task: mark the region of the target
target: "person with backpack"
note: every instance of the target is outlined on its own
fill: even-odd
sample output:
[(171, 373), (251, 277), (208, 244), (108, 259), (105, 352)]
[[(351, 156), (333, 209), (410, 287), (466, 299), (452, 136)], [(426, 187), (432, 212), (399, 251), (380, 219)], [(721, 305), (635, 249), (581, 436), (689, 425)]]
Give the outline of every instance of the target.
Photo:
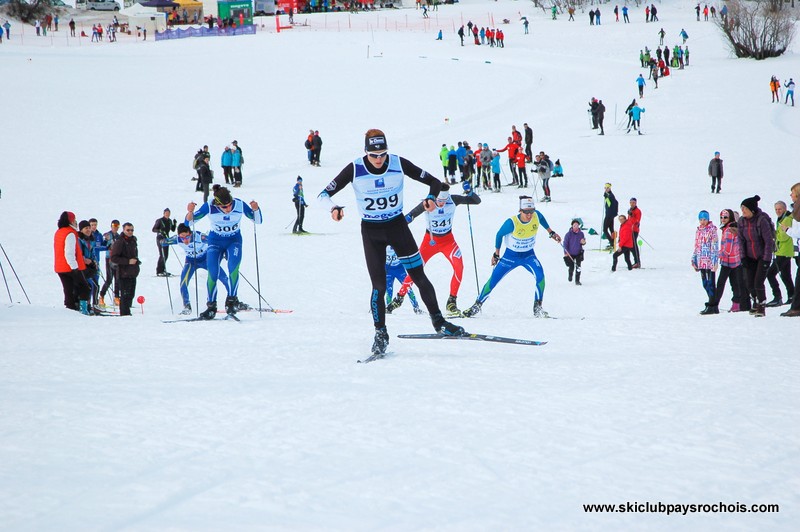
[(199, 168), (204, 158), (208, 157), (210, 158), (209, 150), (207, 145), (204, 145), (202, 149), (198, 150), (193, 159), (192, 167), (197, 173), (196, 182), (196, 193), (202, 190), (201, 182), (200, 181)]

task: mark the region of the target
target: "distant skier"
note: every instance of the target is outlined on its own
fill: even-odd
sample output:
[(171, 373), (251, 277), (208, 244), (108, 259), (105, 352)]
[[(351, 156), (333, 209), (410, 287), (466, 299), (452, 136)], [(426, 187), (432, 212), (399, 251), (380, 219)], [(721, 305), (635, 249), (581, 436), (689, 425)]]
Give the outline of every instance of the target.
[(638, 88), (639, 97), (643, 99), (643, 94), (645, 83), (646, 85), (645, 79), (644, 79), (642, 74), (641, 74), (637, 77), (636, 81)]
[[(636, 130), (638, 129), (638, 134), (642, 136), (641, 128), (640, 124), (641, 114), (645, 112), (645, 109), (637, 104), (630, 110), (632, 121), (631, 119), (633, 129)], [(626, 132), (626, 133), (630, 133), (630, 126)]]
[(794, 95), (795, 83), (791, 77), (784, 85), (787, 89), (786, 97), (785, 99), (785, 103), (788, 104), (788, 101), (791, 97), (792, 105), (794, 107)]
[(303, 177), (298, 176), (292, 192), (293, 196), (292, 200), (296, 210), (297, 215), (295, 223), (293, 227), (293, 234), (307, 234), (308, 232), (303, 229), (304, 214), (307, 204), (304, 198), (303, 187)]

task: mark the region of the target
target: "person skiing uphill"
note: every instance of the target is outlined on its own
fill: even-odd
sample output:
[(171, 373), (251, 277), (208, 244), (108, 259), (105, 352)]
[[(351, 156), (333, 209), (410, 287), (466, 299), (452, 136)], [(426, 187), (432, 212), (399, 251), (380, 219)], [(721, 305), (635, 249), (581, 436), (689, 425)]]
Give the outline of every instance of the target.
[[(535, 209), (533, 198), (526, 196), (520, 196), (519, 214), (506, 220), (496, 235), (495, 242), (495, 249), (491, 262), (494, 267), (492, 274), (483, 287), (475, 303), (462, 314), (466, 317), (472, 317), (479, 313), (492, 291), (509, 272), (518, 267), (522, 267), (529, 271), (536, 278), (533, 312), (536, 318), (545, 318), (549, 316), (542, 308), (542, 303), (545, 284), (545, 278), (544, 271), (534, 251), (536, 237), (540, 227), (546, 230), (551, 238), (561, 244), (561, 237), (554, 231), (550, 227), (543, 215)], [(506, 248), (501, 258), (500, 249), (504, 242)]]
[[(180, 314), (187, 315), (192, 312), (188, 287), (192, 277), (198, 269), (208, 270), (207, 259), (208, 244), (206, 235), (198, 231), (193, 232), (186, 224), (180, 223), (177, 228), (177, 235), (170, 237), (162, 243), (163, 246), (178, 245), (185, 253), (184, 265), (180, 275), (180, 290), (184, 307)], [(228, 278), (223, 269), (219, 268), (218, 281), (222, 283), (228, 293), (230, 293)], [(249, 307), (244, 304), (239, 304), (239, 311)]]
[[(412, 209), (406, 216), (406, 221), (410, 222), (425, 211), (427, 219), (427, 228), (419, 249), (422, 259), (426, 264), (436, 254), (441, 253), (450, 263), (453, 269), (453, 274), (451, 279), (449, 296), (446, 305), (446, 311), (452, 315), (460, 316), (461, 312), (457, 306), (457, 296), (462, 280), (464, 267), (461, 250), (455, 240), (452, 231), (454, 214), (458, 205), (476, 205), (481, 203), (481, 198), (473, 192), (469, 182), (464, 181), (466, 195), (450, 195), (449, 186), (444, 184), (436, 199), (436, 209), (426, 212), (422, 202)], [(386, 309), (392, 311), (401, 305), (405, 295), (413, 283), (411, 277), (407, 275), (396, 297)]]
[(353, 185), (361, 221), (361, 232), (367, 268), (372, 286), (370, 304), (375, 330), (372, 352), (375, 356), (384, 354), (389, 342), (389, 337), (385, 322), (385, 260), (386, 246), (391, 245), (419, 290), (420, 295), (430, 314), (435, 331), (444, 335), (461, 336), (466, 334), (463, 328), (445, 320), (439, 308), (434, 288), (424, 271), (424, 264), (403, 213), (404, 175), (429, 186), (428, 194), (423, 203), (425, 210), (432, 211), (436, 208), (435, 199), (441, 189), (441, 182), (403, 157), (388, 152), (388, 144), (384, 132), (378, 129), (370, 129), (365, 134), (364, 144), (365, 154), (343, 168), (319, 195), (319, 200), (330, 209), (332, 219), (338, 222), (344, 218), (344, 207), (334, 203), (332, 197), (349, 184)]
[(228, 273), (230, 290), (225, 302), (226, 312), (234, 316), (238, 309), (238, 298), (239, 268), (242, 258), (242, 247), (241, 224), (242, 217), (247, 217), (256, 224), (262, 224), (262, 214), (256, 201), (245, 202), (240, 199), (232, 197), (230, 191), (225, 187), (220, 187), (215, 190), (213, 200), (203, 204), (197, 211), (195, 202), (188, 203), (185, 222), (188, 226), (192, 222), (208, 216), (211, 226), (208, 236), (207, 264), (208, 270), (207, 288), (208, 292), (207, 309), (199, 316), (207, 321), (216, 317), (217, 305), (217, 284), (223, 256), (227, 258)]

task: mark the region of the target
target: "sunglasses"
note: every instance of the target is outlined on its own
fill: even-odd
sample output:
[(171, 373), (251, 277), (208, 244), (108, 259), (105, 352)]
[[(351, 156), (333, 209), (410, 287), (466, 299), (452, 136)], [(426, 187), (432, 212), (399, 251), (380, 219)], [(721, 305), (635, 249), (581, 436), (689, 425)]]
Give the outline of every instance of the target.
[(132, 229), (125, 229), (124, 232), (129, 233), (131, 233), (135, 231)]
[(368, 153), (368, 157), (375, 159), (382, 159), (388, 156), (388, 152), (384, 152), (382, 153)]
[(232, 202), (224, 203), (226, 204), (221, 203), (218, 199), (215, 199), (215, 204), (219, 207), (223, 208), (227, 208), (231, 206), (232, 204)]
[(726, 215), (722, 215), (721, 214), (720, 219), (728, 219), (730, 218)]
[(533, 214), (535, 211), (536, 210), (528, 209), (524, 209), (520, 211), (525, 214)]

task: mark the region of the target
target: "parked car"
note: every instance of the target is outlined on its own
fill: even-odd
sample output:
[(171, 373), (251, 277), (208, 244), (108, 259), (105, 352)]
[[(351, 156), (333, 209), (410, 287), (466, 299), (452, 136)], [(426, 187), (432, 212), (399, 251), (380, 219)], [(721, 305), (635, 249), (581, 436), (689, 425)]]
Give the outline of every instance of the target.
[(88, 10), (109, 11), (119, 11), (121, 7), (117, 1), (113, 0), (88, 0), (86, 4)]

